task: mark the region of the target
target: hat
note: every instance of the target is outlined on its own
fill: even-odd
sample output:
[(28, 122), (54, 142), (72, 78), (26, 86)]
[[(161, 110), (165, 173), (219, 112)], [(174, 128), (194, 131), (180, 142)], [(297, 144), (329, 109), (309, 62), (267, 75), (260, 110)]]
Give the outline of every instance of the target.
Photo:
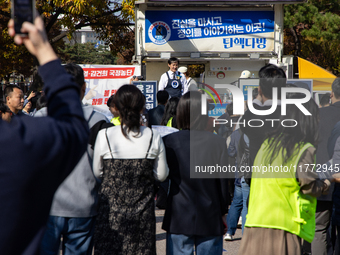
[(187, 67), (182, 66), (178, 68), (178, 71), (182, 73), (186, 73), (187, 71)]
[(241, 76), (238, 78), (250, 78), (251, 76), (251, 75), (250, 71), (246, 70), (244, 70), (243, 72), (242, 70)]

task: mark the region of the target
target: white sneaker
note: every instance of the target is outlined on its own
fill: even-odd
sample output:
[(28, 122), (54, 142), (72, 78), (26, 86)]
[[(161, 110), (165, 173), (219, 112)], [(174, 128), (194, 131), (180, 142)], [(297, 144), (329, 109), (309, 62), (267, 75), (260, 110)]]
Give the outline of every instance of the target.
[(242, 216), (240, 216), (238, 222), (237, 226), (239, 227), (242, 226)]
[(224, 240), (227, 241), (232, 241), (233, 240), (233, 236), (227, 233), (224, 237)]

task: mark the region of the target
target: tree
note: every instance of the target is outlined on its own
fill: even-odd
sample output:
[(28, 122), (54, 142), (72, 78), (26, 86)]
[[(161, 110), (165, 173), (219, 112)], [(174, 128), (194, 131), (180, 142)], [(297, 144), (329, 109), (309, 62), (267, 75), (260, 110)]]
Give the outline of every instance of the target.
[(0, 1), (0, 60), (0, 78), (4, 78), (5, 80), (9, 80), (11, 73), (13, 73), (13, 69), (17, 73), (24, 74), (22, 75), (26, 76), (30, 75), (30, 70), (28, 70), (27, 66), (33, 66), (33, 60), (32, 55), (28, 52), (24, 46), (19, 46), (14, 44), (13, 40), (8, 34), (7, 24), (9, 20), (8, 14), (10, 10), (8, 1)]
[[(117, 64), (120, 65), (124, 65), (131, 64), (131, 62), (132, 58), (135, 53), (135, 47), (134, 49), (135, 41), (135, 34), (133, 31), (129, 31), (131, 32), (126, 33), (124, 37), (119, 40), (122, 40), (118, 43), (115, 41), (110, 43), (110, 47), (112, 52), (117, 52)], [(125, 47), (120, 47), (123, 43)]]
[(308, 3), (297, 4), (293, 5), (286, 5), (284, 18), (285, 26), (285, 42), (284, 53), (302, 57), (331, 71), (337, 76), (340, 72), (340, 50), (337, 48), (340, 43), (340, 4), (338, 0), (309, 0)]
[(73, 45), (65, 45), (65, 49), (59, 49), (60, 54), (59, 56), (61, 60), (65, 63), (71, 62), (79, 64), (115, 64), (116, 60), (106, 46), (100, 44), (96, 49), (94, 43), (88, 43), (82, 44), (78, 43)]
[[(121, 1), (117, 0), (52, 0), (48, 1), (44, 0), (37, 0), (36, 5), (38, 12), (44, 16), (45, 27), (49, 40), (56, 52), (64, 47), (63, 39), (66, 35), (71, 39), (73, 32), (83, 27), (89, 26), (99, 34), (99, 39), (103, 41), (107, 44), (115, 44), (111, 48), (112, 54), (117, 55), (118, 52), (123, 52), (130, 44), (130, 35), (132, 23), (134, 19), (134, 0), (125, 0)], [(1, 44), (6, 46), (0, 48), (0, 62), (1, 66), (6, 66), (6, 71), (1, 68), (0, 77), (10, 74), (14, 68), (18, 73), (30, 73), (34, 61), (25, 48), (21, 46), (15, 46), (12, 39), (7, 36), (7, 24), (10, 18), (10, 7), (9, 0), (0, 0), (0, 26), (2, 30), (2, 35), (0, 39)], [(25, 65), (15, 65), (16, 61), (25, 63)], [(31, 59), (25, 59), (27, 55)], [(3, 57), (4, 54), (7, 58)]]

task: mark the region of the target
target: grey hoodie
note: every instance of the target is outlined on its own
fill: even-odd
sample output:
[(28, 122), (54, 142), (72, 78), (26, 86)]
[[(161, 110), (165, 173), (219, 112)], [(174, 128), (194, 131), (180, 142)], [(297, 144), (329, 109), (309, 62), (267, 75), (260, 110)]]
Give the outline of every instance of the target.
[[(65, 217), (91, 217), (97, 215), (98, 194), (99, 184), (93, 174), (92, 167), (93, 150), (89, 144), (88, 149), (69, 176), (64, 181), (59, 187), (55, 194), (51, 208), (50, 215)], [(88, 123), (90, 128), (98, 122), (103, 120), (108, 121), (104, 115), (95, 111), (91, 105), (83, 106), (84, 116)]]

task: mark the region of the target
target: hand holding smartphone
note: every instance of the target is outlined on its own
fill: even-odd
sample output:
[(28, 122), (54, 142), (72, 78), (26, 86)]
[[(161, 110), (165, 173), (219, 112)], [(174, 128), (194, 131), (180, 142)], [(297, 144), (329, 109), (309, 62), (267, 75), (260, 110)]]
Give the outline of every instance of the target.
[(12, 0), (12, 11), (11, 15), (13, 20), (14, 20), (14, 24), (15, 34), (23, 36), (27, 36), (27, 33), (25, 33), (21, 32), (22, 24), (26, 21), (33, 23), (36, 16), (35, 0)]

